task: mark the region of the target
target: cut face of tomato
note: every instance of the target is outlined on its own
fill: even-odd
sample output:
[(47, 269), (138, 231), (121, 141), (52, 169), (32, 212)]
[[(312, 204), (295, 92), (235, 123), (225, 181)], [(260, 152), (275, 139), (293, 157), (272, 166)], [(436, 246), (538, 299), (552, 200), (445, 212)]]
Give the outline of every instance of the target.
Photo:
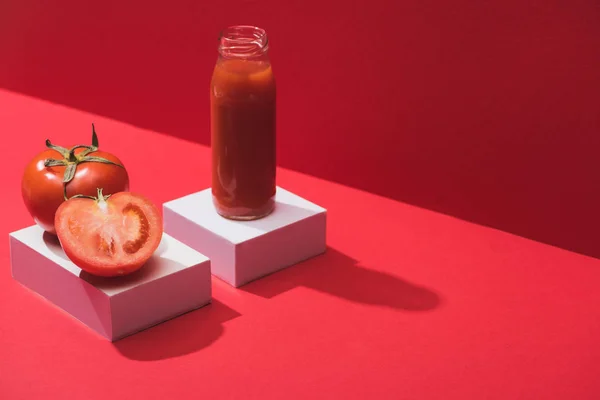
[(74, 198), (67, 201), (60, 206), (56, 213), (55, 224), (58, 237), (65, 253), (77, 266), (91, 274), (101, 276), (122, 276), (135, 271), (144, 265), (157, 249), (162, 237), (162, 219), (156, 206), (143, 196), (122, 191), (106, 199), (100, 194), (98, 199), (82, 198)]

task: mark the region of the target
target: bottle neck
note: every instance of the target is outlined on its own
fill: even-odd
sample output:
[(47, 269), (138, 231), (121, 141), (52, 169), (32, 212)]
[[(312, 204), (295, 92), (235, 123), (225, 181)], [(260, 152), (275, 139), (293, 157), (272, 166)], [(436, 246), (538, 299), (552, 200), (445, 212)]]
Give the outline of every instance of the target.
[(219, 40), (219, 53), (222, 57), (230, 59), (262, 59), (267, 57), (268, 49), (268, 39), (265, 30), (257, 27), (239, 25), (241, 26), (232, 26), (227, 28), (221, 32)]

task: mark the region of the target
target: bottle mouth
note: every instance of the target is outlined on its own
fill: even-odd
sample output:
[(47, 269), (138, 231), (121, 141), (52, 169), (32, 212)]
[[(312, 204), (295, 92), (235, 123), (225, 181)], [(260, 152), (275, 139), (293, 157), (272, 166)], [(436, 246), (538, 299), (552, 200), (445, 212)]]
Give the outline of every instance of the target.
[(235, 26), (231, 26), (225, 29), (220, 33), (219, 42), (219, 51), (222, 56), (234, 58), (250, 58), (259, 56), (265, 53), (268, 49), (268, 38), (265, 30), (254, 26), (244, 25), (239, 25)]

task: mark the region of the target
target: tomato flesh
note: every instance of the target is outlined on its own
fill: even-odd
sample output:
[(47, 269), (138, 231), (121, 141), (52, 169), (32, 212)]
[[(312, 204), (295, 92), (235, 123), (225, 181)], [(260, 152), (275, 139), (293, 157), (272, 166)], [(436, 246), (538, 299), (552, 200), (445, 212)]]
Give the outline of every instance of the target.
[(125, 192), (121, 192), (113, 195), (105, 201), (101, 201), (84, 198), (74, 198), (63, 203), (56, 212), (55, 225), (58, 237), (65, 253), (77, 266), (93, 275), (104, 276), (119, 276), (131, 273), (142, 267), (156, 251), (162, 238), (162, 219), (158, 210), (154, 204), (141, 195)]

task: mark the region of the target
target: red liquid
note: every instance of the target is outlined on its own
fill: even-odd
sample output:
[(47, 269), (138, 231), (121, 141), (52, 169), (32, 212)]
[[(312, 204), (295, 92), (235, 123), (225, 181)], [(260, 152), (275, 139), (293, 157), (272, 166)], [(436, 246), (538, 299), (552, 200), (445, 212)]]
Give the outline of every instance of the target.
[(218, 61), (213, 74), (211, 86), (212, 191), (214, 203), (219, 214), (229, 218), (240, 219), (254, 219), (267, 215), (273, 210), (276, 187), (276, 179), (275, 83), (270, 64), (266, 61), (222, 58)]

